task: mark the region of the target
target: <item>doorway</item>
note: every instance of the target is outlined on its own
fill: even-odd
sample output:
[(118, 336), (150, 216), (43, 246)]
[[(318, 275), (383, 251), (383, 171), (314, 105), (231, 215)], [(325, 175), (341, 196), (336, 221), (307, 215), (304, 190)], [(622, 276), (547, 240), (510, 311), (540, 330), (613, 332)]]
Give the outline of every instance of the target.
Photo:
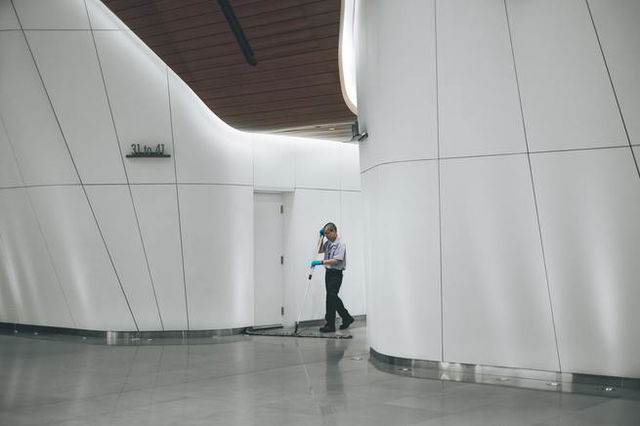
[(254, 200), (254, 326), (260, 326), (281, 325), (284, 313), (284, 269), (283, 206), (282, 193), (254, 193)]

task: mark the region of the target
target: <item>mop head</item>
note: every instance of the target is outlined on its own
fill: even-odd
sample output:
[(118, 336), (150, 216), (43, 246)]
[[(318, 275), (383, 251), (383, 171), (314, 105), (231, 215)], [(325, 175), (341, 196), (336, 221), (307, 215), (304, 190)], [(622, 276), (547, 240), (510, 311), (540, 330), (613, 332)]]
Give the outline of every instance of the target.
[(320, 338), (331, 339), (350, 339), (354, 337), (347, 332), (338, 331), (331, 333), (321, 333), (317, 327), (309, 328), (310, 327), (304, 328), (298, 327), (297, 333), (294, 328), (289, 328), (279, 327), (275, 328), (255, 329), (249, 326), (244, 332), (244, 334), (258, 336), (292, 337)]

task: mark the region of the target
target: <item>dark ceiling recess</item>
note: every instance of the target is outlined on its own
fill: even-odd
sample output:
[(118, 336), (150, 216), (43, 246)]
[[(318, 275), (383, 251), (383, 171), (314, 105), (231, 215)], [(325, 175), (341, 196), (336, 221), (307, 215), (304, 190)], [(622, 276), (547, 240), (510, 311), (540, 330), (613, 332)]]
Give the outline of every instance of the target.
[(249, 65), (221, 8), (217, 0), (103, 0), (106, 5), (186, 82), (215, 113), (232, 126), (243, 130), (275, 132), (330, 139), (349, 140), (355, 117), (347, 107), (341, 94), (338, 60), (339, 26), (341, 0), (227, 0), (232, 8), (257, 62), (256, 66)]

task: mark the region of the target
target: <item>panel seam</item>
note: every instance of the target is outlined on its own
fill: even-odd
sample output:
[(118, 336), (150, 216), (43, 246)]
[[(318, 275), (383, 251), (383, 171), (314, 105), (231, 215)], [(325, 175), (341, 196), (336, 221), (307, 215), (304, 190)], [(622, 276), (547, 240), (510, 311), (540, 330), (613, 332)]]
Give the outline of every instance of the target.
[[(429, 158), (407, 159), (386, 161), (373, 165), (361, 170), (360, 174), (363, 174), (378, 167), (387, 165), (405, 163), (418, 162), (435, 161), (439, 160), (444, 161), (452, 160), (469, 159), (488, 158), (508, 156), (514, 156), (531, 154), (533, 155), (559, 153), (576, 152), (613, 149), (618, 149), (622, 148), (626, 149), (630, 146), (627, 144), (623, 145), (617, 145), (590, 147), (541, 150), (534, 150), (518, 152), (470, 155), (450, 156), (445, 156), (437, 158)], [(640, 144), (632, 144), (632, 146), (640, 147)]]
[(619, 116), (621, 120), (623, 128), (634, 163), (639, 179), (640, 177), (640, 168), (638, 164), (638, 160), (633, 149), (628, 130), (617, 92), (613, 80), (612, 76), (600, 38), (593, 14), (588, 0), (584, 0), (586, 5), (594, 32), (599, 48), (613, 94)]
[(177, 205), (178, 223), (180, 242), (181, 260), (182, 264), (183, 286), (186, 319), (187, 325), (187, 330), (190, 330), (190, 326), (188, 302), (188, 297), (186, 280), (186, 276), (184, 256), (184, 248), (181, 213), (180, 205), (179, 188), (177, 174), (177, 164), (176, 155), (177, 151), (176, 147), (173, 120), (173, 110), (172, 106), (169, 73), (169, 67), (166, 65), (166, 75), (170, 122), (173, 151), (174, 174), (175, 178), (176, 198)]
[(516, 61), (511, 27), (507, 4), (507, 0), (503, 0), (506, 20), (512, 57), (514, 74), (518, 96), (522, 126), (524, 140), (525, 142), (528, 166), (535, 212), (542, 259), (544, 270), (546, 287), (555, 342), (556, 353), (559, 371), (562, 372), (562, 367), (559, 348), (556, 324), (552, 298), (551, 294), (550, 283), (545, 250), (538, 203), (530, 151), (523, 104)]
[[(50, 265), (52, 269), (56, 282), (61, 293), (70, 318), (73, 325), (77, 328), (77, 324), (74, 317), (61, 281), (59, 275), (59, 273), (55, 265), (48, 243), (46, 239), (39, 219), (32, 201), (31, 196), (27, 187), (22, 187), (18, 189), (24, 189), (31, 211), (38, 226), (38, 229), (44, 245)], [(0, 123), (2, 124), (4, 132), (16, 166), (18, 173), (23, 184), (25, 182), (23, 173), (19, 164), (11, 138), (7, 131), (5, 121), (1, 113), (0, 114)], [(24, 312), (22, 312), (23, 318), (24, 316)]]
[(118, 148), (123, 169), (125, 175), (126, 183), (136, 223), (139, 238), (145, 259), (146, 268), (150, 281), (161, 328), (165, 330), (159, 306), (157, 294), (152, 276), (145, 244), (142, 234), (139, 217), (133, 196), (129, 178), (120, 142), (120, 138), (115, 121), (113, 110), (105, 78), (101, 60), (96, 41), (90, 16), (89, 17), (88, 7), (85, 0), (84, 1), (85, 9), (87, 16), (91, 36), (96, 55), (99, 70), (107, 103), (116, 141), (116, 144)]
[(442, 196), (441, 173), (440, 144), (440, 121), (439, 110), (440, 106), (439, 101), (439, 77), (438, 54), (437, 5), (437, 0), (434, 0), (434, 26), (435, 70), (435, 89), (436, 111), (436, 127), (437, 157), (437, 170), (438, 192), (438, 216), (439, 238), (439, 270), (440, 292), (440, 309), (441, 343), (441, 360), (445, 362), (444, 331), (444, 305), (443, 282), (443, 255), (442, 232)]

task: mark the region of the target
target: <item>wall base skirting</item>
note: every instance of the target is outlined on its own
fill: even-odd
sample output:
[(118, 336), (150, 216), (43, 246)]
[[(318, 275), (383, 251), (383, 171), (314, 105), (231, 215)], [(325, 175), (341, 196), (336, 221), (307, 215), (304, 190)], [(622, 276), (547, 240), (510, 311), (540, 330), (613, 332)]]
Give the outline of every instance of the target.
[(389, 356), (370, 348), (370, 361), (379, 370), (399, 375), (420, 378), (471, 383), (499, 385), (511, 387), (559, 392), (597, 395), (618, 398), (622, 397), (636, 399), (640, 399), (640, 379), (620, 377), (557, 372), (551, 371), (512, 368), (414, 359)]
[[(67, 340), (72, 340), (77, 337), (81, 340), (90, 340), (90, 343), (110, 345), (132, 345), (144, 343), (151, 343), (155, 339), (162, 339), (162, 344), (179, 344), (189, 339), (215, 338), (229, 336), (240, 335), (246, 327), (220, 329), (196, 330), (139, 331), (106, 331), (32, 325), (0, 322), (0, 334), (11, 335), (21, 335), (30, 337), (37, 336), (43, 338), (49, 337), (53, 339), (57, 336)], [(212, 340), (197, 343), (214, 342)]]
[[(184, 343), (195, 344), (217, 343), (214, 339), (222, 337), (235, 336), (241, 337), (247, 327), (199, 330), (135, 331), (112, 331), (81, 329), (13, 323), (0, 322), (0, 335), (14, 335), (28, 337), (36, 337), (43, 339), (72, 341), (77, 340), (95, 344), (112, 345), (164, 344), (180, 344)], [(301, 327), (311, 327), (324, 324), (324, 319), (316, 319), (299, 322)], [(366, 315), (353, 315), (357, 321), (366, 322)]]

